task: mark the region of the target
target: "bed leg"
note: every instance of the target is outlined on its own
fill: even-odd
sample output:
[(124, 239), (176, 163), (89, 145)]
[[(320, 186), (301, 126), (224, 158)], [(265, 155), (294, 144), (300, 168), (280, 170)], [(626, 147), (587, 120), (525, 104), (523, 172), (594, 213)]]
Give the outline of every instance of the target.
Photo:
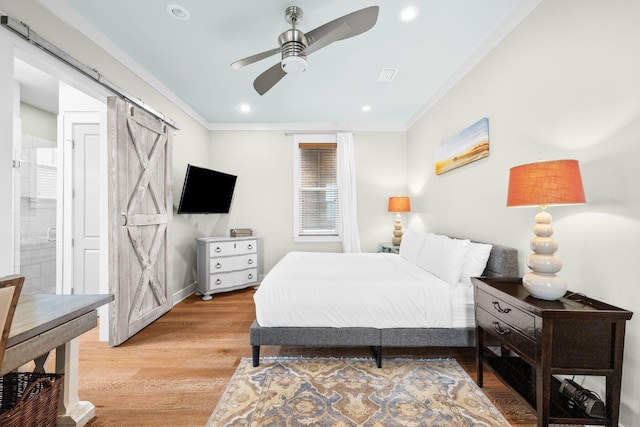
[(259, 360), (260, 350), (260, 346), (252, 346), (252, 351), (253, 367), (255, 367), (259, 366)]
[(380, 368), (381, 368), (382, 362), (382, 347), (380, 346), (372, 346), (372, 348), (376, 361), (377, 367)]

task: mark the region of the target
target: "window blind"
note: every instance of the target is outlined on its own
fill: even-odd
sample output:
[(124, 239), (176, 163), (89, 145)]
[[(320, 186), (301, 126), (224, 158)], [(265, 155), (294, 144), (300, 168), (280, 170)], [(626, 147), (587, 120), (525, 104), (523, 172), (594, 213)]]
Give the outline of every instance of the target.
[(299, 207), (299, 236), (337, 236), (339, 227), (339, 214), (337, 176), (337, 146), (333, 143), (299, 143), (300, 162), (299, 191), (298, 199)]

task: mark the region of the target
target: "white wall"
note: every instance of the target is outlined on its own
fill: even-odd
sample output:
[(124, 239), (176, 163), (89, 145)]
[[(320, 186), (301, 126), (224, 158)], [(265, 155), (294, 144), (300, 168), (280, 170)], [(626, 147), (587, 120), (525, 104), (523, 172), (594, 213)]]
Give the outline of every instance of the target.
[(22, 120), (22, 132), (26, 134), (52, 141), (56, 141), (57, 137), (57, 119), (56, 115), (25, 103), (20, 103), (20, 116)]
[[(247, 227), (254, 229), (254, 234), (261, 237), (263, 252), (263, 272), (268, 272), (274, 264), (290, 251), (325, 251), (338, 252), (342, 251), (340, 243), (293, 243), (293, 137), (282, 132), (216, 131), (211, 134), (211, 152), (208, 164), (212, 168), (238, 176), (231, 212), (227, 215), (189, 215), (190, 221), (206, 235), (228, 235), (230, 228)], [(406, 193), (406, 141), (404, 133), (386, 132), (355, 132), (354, 137), (354, 149), (357, 193), (358, 217), (362, 251), (377, 252), (379, 243), (390, 241), (395, 215), (386, 212), (388, 196)], [(205, 164), (204, 159), (195, 165)]]
[[(461, 82), (408, 131), (408, 183), (413, 204), (422, 211), (411, 218), (413, 227), (514, 246), (520, 250), (521, 273), (525, 271), (525, 263), (536, 210), (505, 208), (509, 167), (539, 160), (570, 158), (579, 160), (588, 204), (583, 206), (550, 207), (557, 241), (561, 244), (557, 254), (565, 263), (561, 275), (567, 280), (569, 288), (635, 312), (634, 318), (627, 325), (622, 396), (621, 425), (628, 427), (636, 425), (640, 416), (640, 285), (636, 267), (640, 254), (637, 243), (640, 239), (640, 167), (640, 24), (640, 3), (636, 0), (546, 0), (469, 73)], [(439, 176), (433, 174), (434, 146), (484, 116), (489, 118), (490, 154), (487, 158)]]

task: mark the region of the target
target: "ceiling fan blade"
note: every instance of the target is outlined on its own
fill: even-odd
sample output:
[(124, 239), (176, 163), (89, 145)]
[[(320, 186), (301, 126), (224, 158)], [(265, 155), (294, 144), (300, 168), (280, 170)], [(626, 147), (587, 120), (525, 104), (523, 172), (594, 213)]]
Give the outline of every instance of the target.
[(372, 6), (351, 13), (343, 16), (305, 33), (310, 44), (314, 43), (339, 27), (345, 23), (351, 28), (350, 32), (337, 40), (341, 40), (355, 36), (367, 31), (373, 27), (377, 21), (378, 14), (379, 10), (379, 6)]
[(346, 37), (351, 31), (351, 27), (345, 21), (341, 25), (317, 39), (312, 43), (304, 50), (304, 54), (308, 55), (334, 42), (342, 39)]
[(286, 75), (286, 72), (282, 68), (280, 62), (278, 62), (258, 76), (254, 81), (253, 85), (258, 94), (262, 95), (268, 91)]
[(256, 54), (236, 61), (231, 64), (231, 68), (237, 69), (242, 67), (256, 62), (269, 57), (273, 55), (281, 52), (280, 46), (271, 50)]

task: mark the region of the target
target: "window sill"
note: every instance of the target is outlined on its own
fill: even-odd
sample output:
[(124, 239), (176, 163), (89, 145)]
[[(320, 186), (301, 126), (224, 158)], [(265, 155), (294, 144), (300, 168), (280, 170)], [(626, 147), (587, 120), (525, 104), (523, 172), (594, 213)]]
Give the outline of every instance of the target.
[(341, 242), (340, 236), (294, 236), (293, 241), (297, 243), (311, 243), (332, 242)]

